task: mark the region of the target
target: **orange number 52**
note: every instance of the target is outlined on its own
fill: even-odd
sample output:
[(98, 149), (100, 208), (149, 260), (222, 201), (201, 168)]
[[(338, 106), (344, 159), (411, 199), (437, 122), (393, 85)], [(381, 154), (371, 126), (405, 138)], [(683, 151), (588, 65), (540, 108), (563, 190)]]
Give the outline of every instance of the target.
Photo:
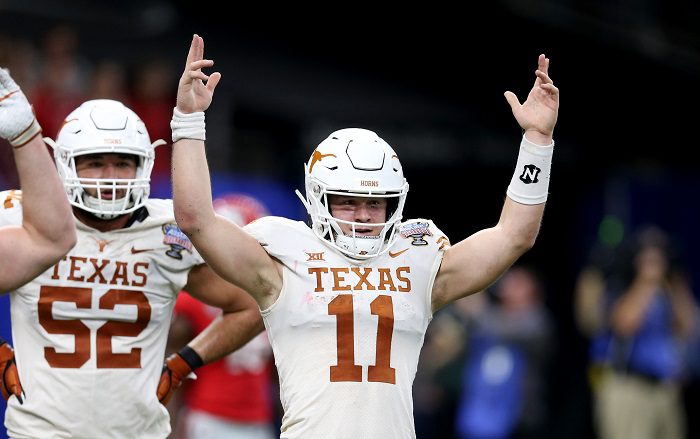
[[(74, 302), (77, 308), (91, 308), (92, 292), (90, 288), (42, 286), (38, 305), (39, 323), (49, 334), (73, 335), (75, 339), (75, 348), (73, 353), (58, 353), (54, 347), (44, 347), (44, 356), (51, 367), (60, 368), (79, 368), (90, 359), (90, 329), (80, 320), (58, 320), (53, 318), (52, 307), (54, 302)], [(114, 309), (116, 305), (135, 305), (137, 309), (137, 319), (133, 322), (108, 321), (96, 331), (96, 368), (141, 368), (141, 348), (134, 348), (128, 353), (112, 353), (111, 340), (113, 336), (135, 337), (145, 329), (151, 317), (151, 306), (142, 291), (111, 289), (99, 299), (99, 309)]]
[[(354, 314), (352, 295), (342, 294), (335, 297), (328, 305), (328, 311), (330, 315), (335, 315), (337, 322), (337, 365), (330, 367), (330, 382), (349, 381), (360, 382), (362, 378), (362, 366), (355, 364), (354, 347)], [(392, 296), (380, 295), (370, 303), (371, 314), (378, 316), (375, 365), (368, 366), (368, 381), (395, 384), (395, 368), (390, 367), (391, 348), (394, 320)]]

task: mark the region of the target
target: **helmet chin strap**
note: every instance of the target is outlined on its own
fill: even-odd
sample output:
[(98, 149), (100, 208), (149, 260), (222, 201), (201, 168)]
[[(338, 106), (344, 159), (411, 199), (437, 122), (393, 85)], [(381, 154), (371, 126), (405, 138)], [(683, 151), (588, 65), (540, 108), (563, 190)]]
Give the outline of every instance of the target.
[(336, 244), (340, 247), (352, 253), (360, 255), (371, 254), (376, 254), (380, 248), (383, 240), (381, 236), (358, 236), (354, 237), (341, 234), (337, 234), (335, 238)]
[[(88, 194), (85, 191), (82, 196), (84, 205), (92, 209), (91, 214), (100, 219), (109, 220), (116, 218), (123, 215), (123, 213), (118, 213), (119, 210), (123, 208), (124, 202), (124, 198), (112, 200), (99, 199)], [(129, 208), (134, 205), (134, 201), (130, 196), (130, 200), (124, 208)], [(110, 211), (116, 213), (109, 213)]]

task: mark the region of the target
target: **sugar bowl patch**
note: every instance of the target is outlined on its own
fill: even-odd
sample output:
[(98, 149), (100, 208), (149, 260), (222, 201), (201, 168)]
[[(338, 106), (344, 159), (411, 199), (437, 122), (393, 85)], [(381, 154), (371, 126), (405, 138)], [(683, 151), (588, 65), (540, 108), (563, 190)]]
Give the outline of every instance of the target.
[(429, 228), (429, 223), (425, 222), (414, 222), (401, 225), (399, 231), (400, 235), (405, 238), (413, 238), (412, 245), (421, 246), (428, 245), (428, 242), (422, 237), (427, 236), (433, 236)]
[(162, 226), (164, 235), (163, 243), (171, 247), (166, 252), (167, 255), (175, 259), (182, 260), (182, 250), (192, 251), (192, 244), (188, 237), (182, 232), (176, 224), (166, 224)]

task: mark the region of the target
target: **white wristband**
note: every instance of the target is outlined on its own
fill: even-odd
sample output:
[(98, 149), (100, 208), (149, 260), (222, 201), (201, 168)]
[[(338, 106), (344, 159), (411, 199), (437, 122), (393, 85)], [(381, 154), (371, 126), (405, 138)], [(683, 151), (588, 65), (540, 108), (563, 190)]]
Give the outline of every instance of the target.
[(507, 196), (518, 203), (531, 205), (544, 203), (547, 199), (550, 176), (551, 163), (554, 146), (554, 141), (550, 145), (544, 146), (537, 145), (527, 140), (524, 135), (520, 147), (518, 159), (514, 174), (507, 190)]
[(9, 139), (10, 144), (16, 149), (18, 149), (26, 145), (29, 141), (42, 132), (42, 129), (35, 117), (29, 126), (13, 139)]
[(172, 132), (172, 139), (173, 143), (181, 139), (206, 140), (205, 129), (205, 112), (197, 112), (186, 114), (181, 112), (175, 107), (173, 111), (173, 116), (170, 124)]

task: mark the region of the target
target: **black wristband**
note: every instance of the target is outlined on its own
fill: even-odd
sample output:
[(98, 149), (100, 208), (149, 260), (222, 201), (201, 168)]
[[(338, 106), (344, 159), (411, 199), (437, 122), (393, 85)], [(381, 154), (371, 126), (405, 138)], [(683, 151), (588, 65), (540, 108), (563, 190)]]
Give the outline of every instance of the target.
[(4, 338), (0, 337), (0, 346), (6, 343), (8, 343)]
[(204, 364), (202, 359), (198, 353), (189, 346), (185, 346), (177, 352), (181, 357), (189, 366), (192, 371), (200, 367)]

